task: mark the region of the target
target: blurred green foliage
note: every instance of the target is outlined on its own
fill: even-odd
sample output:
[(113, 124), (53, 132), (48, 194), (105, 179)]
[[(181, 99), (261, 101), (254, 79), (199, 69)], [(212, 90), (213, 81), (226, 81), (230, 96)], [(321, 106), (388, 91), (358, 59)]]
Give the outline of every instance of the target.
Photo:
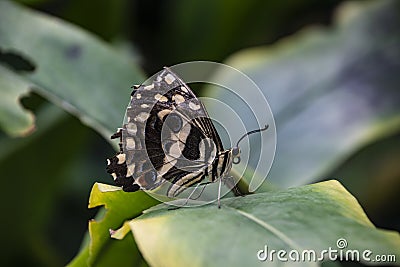
[[(233, 53), (242, 49), (270, 44), (307, 26), (319, 24), (327, 25), (326, 37), (329, 42), (333, 12), (341, 1), (304, 0), (300, 1), (182, 1), (136, 1), (20, 0), (24, 5), (63, 19), (31, 18), (29, 10), (22, 14), (7, 1), (1, 2), (0, 31), (0, 126), (5, 131), (0, 133), (0, 169), (4, 189), (0, 199), (3, 204), (2, 220), (3, 237), (1, 266), (58, 266), (67, 264), (78, 251), (87, 227), (87, 222), (96, 212), (85, 208), (93, 182), (111, 183), (111, 179), (105, 172), (105, 158), (114, 153), (106, 138), (122, 121), (124, 108), (129, 98), (129, 85), (142, 82), (145, 71), (149, 76), (164, 66), (189, 60), (210, 60), (223, 61)], [(372, 221), (381, 227), (400, 230), (400, 220), (398, 211), (400, 175), (398, 164), (400, 160), (399, 124), (395, 122), (391, 129), (363, 142), (349, 143), (349, 152), (340, 154), (340, 160), (332, 161), (318, 177), (322, 179), (336, 177), (358, 198)], [(372, 40), (379, 44), (376, 34), (398, 24), (399, 4), (394, 1), (381, 1), (393, 4), (394, 17), (382, 14), (380, 27), (366, 29)], [(390, 72), (399, 73), (400, 57), (396, 50), (387, 50), (391, 53), (379, 54), (392, 62)], [(58, 56), (60, 51), (66, 51), (70, 59), (82, 53), (84, 61), (72, 62)], [(384, 88), (378, 88), (377, 102), (388, 95)], [(278, 45), (278, 50), (296, 46), (296, 41)], [(333, 68), (330, 61), (314, 68)], [(358, 38), (358, 29), (345, 38)], [(323, 139), (308, 149), (325, 145)], [(21, 121), (10, 120), (10, 114), (16, 114)], [(268, 54), (257, 56), (269, 63)], [(17, 104), (21, 95), (25, 95), (21, 107)], [(67, 21), (79, 26), (92, 34), (70, 25)], [(387, 81), (400, 88), (396, 79)], [(347, 11), (356, 13), (364, 10), (355, 8)], [(397, 41), (397, 35), (383, 42)], [(75, 41), (85, 46), (69, 46)], [(377, 60), (375, 66), (379, 71), (381, 61)], [(310, 58), (319, 52), (310, 50)], [(400, 107), (399, 98), (391, 98)], [(292, 83), (303, 83), (300, 77)], [(348, 68), (347, 75), (356, 75)], [(284, 97), (291, 96), (289, 91)], [(29, 90), (34, 92), (27, 96)]]

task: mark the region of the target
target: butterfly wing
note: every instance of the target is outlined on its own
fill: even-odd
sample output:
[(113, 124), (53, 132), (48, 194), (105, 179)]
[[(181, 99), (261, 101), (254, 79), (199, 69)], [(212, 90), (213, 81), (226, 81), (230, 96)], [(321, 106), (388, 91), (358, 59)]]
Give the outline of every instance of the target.
[(120, 138), (120, 152), (108, 161), (107, 171), (114, 177), (116, 184), (122, 186), (124, 191), (135, 191), (139, 189), (152, 190), (166, 181), (171, 183), (167, 193), (170, 196), (175, 196), (188, 187), (203, 180), (211, 172), (211, 180), (216, 179), (213, 166), (219, 160), (215, 160), (219, 152), (223, 150), (222, 143), (214, 126), (203, 105), (188, 86), (175, 74), (166, 67), (161, 73), (157, 75), (151, 84), (138, 86), (132, 94), (131, 100), (126, 112), (126, 122), (113, 137)]

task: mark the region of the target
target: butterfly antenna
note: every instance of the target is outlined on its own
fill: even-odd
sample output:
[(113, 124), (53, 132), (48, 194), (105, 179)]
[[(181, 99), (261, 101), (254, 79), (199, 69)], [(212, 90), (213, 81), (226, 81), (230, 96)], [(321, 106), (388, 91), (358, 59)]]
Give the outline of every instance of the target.
[(268, 129), (269, 127), (269, 125), (265, 125), (264, 128), (253, 130), (248, 132), (241, 137), (238, 141), (236, 147), (239, 147), (239, 143), (246, 137), (252, 134), (264, 131)]

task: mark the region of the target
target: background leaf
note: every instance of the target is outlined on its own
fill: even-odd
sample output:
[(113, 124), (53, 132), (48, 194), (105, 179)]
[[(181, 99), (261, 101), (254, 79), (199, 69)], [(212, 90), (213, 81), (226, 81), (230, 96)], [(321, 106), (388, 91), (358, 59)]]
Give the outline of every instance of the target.
[(19, 100), (20, 96), (28, 93), (28, 88), (29, 84), (19, 78), (18, 76), (1, 66), (0, 67), (0, 87), (3, 90), (2, 95), (0, 106), (0, 127), (11, 136), (21, 136), (26, 135), (31, 132), (34, 128), (34, 121), (33, 116), (30, 112), (23, 109), (20, 105)]
[(80, 118), (83, 123), (88, 125), (108, 138), (113, 131), (120, 125), (127, 102), (127, 97), (130, 93), (132, 82), (141, 83), (144, 78), (142, 73), (136, 65), (126, 57), (125, 53), (119, 53), (95, 37), (77, 28), (42, 14), (32, 13), (19, 6), (7, 1), (0, 1), (0, 34), (1, 38), (0, 49), (4, 51), (10, 51), (27, 59), (36, 69), (32, 72), (20, 74), (21, 79), (29, 81), (35, 84), (35, 90), (46, 98)]
[[(274, 163), (268, 176), (268, 181), (282, 187), (296, 186), (324, 178), (350, 155), (366, 144), (380, 138), (388, 136), (398, 131), (400, 127), (400, 94), (399, 88), (400, 56), (399, 52), (400, 38), (397, 30), (400, 25), (399, 3), (395, 1), (380, 1), (368, 3), (361, 2), (344, 5), (339, 12), (333, 29), (312, 28), (301, 32), (282, 41), (273, 46), (249, 49), (238, 53), (229, 58), (226, 63), (244, 72), (259, 86), (268, 100), (275, 117), (278, 135), (278, 143)], [(249, 128), (255, 128), (251, 124), (249, 110), (237, 104), (222, 90), (210, 90), (204, 94), (222, 100), (227, 104), (235, 108)], [(232, 114), (222, 112), (217, 106), (210, 106), (209, 111), (229, 120)], [(237, 83), (236, 78), (222, 77), (223, 73), (218, 78), (228, 80), (228, 85)], [(255, 96), (249, 105), (254, 107), (263, 103)], [(260, 147), (260, 143), (254, 140), (253, 147)], [(239, 128), (239, 122), (231, 128)], [(254, 160), (250, 165), (255, 166)]]

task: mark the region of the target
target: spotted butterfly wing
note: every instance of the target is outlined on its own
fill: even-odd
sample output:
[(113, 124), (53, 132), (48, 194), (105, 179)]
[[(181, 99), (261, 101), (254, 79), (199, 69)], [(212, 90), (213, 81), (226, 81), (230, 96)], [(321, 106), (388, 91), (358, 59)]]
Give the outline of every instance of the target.
[(192, 185), (205, 181), (213, 182), (227, 174), (232, 166), (232, 150), (224, 150), (219, 136), (204, 106), (187, 85), (174, 73), (170, 69), (166, 68), (153, 79), (152, 84), (137, 86), (131, 95), (131, 100), (127, 109), (125, 123), (111, 138), (120, 138), (120, 152), (115, 156), (108, 159), (107, 172), (112, 175), (117, 185), (122, 186), (123, 191), (152, 190), (169, 181), (167, 195), (171, 197), (176, 196)]

